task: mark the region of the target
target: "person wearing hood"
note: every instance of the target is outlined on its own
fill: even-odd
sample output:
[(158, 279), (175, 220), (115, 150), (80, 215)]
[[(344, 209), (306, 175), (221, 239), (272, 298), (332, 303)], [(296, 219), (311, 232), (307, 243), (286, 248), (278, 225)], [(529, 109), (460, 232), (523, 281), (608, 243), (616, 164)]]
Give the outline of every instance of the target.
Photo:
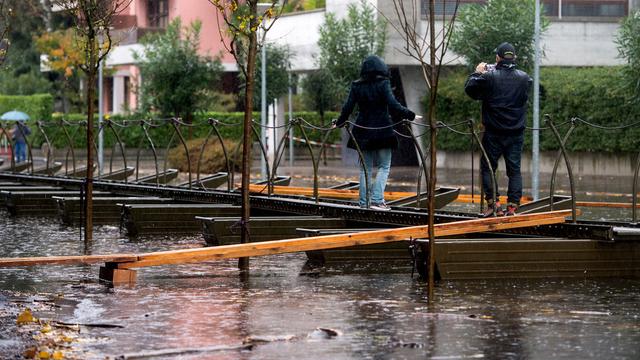
[[(515, 215), (522, 195), (521, 157), (523, 144), (529, 93), (532, 85), (532, 80), (526, 72), (516, 69), (516, 51), (512, 44), (504, 42), (495, 49), (496, 55), (496, 66), (488, 65), (483, 62), (477, 65), (474, 73), (470, 75), (465, 84), (465, 92), (473, 99), (482, 101), (482, 122), (484, 129), (482, 144), (494, 173), (492, 175), (484, 156), (481, 161), (482, 186), (488, 206), (482, 215), (487, 216)], [(499, 194), (495, 194), (495, 203), (492, 178), (495, 174), (500, 156), (504, 157), (508, 180), (507, 203), (506, 214), (498, 200)]]
[[(380, 57), (372, 55), (364, 59), (361, 67), (360, 78), (352, 82), (348, 97), (343, 106), (339, 117), (335, 122), (334, 126), (343, 127), (357, 104), (358, 111), (352, 132), (355, 139), (350, 139), (347, 147), (356, 149), (356, 144), (363, 154), (364, 164), (360, 163), (360, 174), (359, 203), (360, 207), (366, 207), (368, 202), (374, 210), (390, 210), (384, 200), (384, 193), (391, 163), (392, 150), (399, 145), (393, 128), (394, 122), (392, 118), (400, 120), (405, 119), (413, 120), (416, 116), (413, 112), (400, 104), (393, 95), (390, 84), (388, 67)], [(375, 161), (377, 165), (377, 174), (374, 182), (372, 170)], [(365, 166), (370, 185), (365, 187)], [(367, 193), (369, 189), (370, 199)]]

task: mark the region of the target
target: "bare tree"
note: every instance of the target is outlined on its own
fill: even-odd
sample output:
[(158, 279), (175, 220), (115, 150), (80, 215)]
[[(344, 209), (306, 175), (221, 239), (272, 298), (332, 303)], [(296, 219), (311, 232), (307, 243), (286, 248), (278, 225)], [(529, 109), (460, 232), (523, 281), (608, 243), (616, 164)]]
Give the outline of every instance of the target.
[[(218, 10), (219, 21), (218, 28), (225, 47), (234, 57), (246, 81), (244, 105), (242, 169), (242, 178), (241, 229), (241, 243), (247, 243), (250, 239), (249, 227), (250, 211), (250, 202), (249, 191), (251, 160), (253, 93), (254, 94), (256, 58), (259, 41), (263, 47), (265, 35), (274, 23), (280, 13), (275, 10), (279, 0), (262, 1), (268, 6), (259, 13), (258, 8), (259, 0), (209, 0)], [(241, 270), (248, 270), (249, 264), (249, 258), (240, 258), (238, 265)], [(262, 42), (258, 38), (258, 29), (262, 32)]]
[[(403, 47), (400, 51), (418, 62), (428, 90), (429, 102), (427, 117), (430, 129), (430, 171), (428, 187), (428, 211), (429, 215), (428, 224), (429, 228), (428, 267), (428, 300), (432, 301), (435, 265), (434, 259), (435, 251), (434, 217), (435, 211), (436, 165), (436, 140), (437, 136), (436, 105), (439, 75), (454, 27), (457, 12), (460, 0), (443, 0), (439, 2), (443, 9), (441, 15), (436, 15), (435, 6), (436, 0), (393, 0), (393, 12), (396, 19), (391, 20), (382, 11), (381, 14), (403, 39)], [(446, 14), (447, 7), (452, 9), (451, 14)], [(423, 28), (423, 17), (426, 21), (427, 26)], [(426, 7), (423, 12), (422, 6)], [(436, 29), (437, 24), (440, 28)]]
[[(94, 136), (93, 132), (97, 76), (100, 62), (106, 58), (112, 47), (110, 28), (116, 15), (120, 13), (129, 6), (132, 0), (54, 0), (53, 4), (59, 5), (73, 16), (76, 24), (76, 31), (84, 53), (84, 63), (79, 66), (86, 75), (87, 126), (86, 131), (86, 145), (87, 167), (85, 182), (86, 200), (84, 207), (86, 217), (85, 222), (85, 245), (89, 244), (92, 240), (93, 221), (92, 216), (93, 175), (94, 166), (93, 159), (93, 152)], [(99, 41), (101, 37), (103, 41)]]
[(4, 1), (0, 1), (0, 67), (4, 62), (9, 46), (9, 40), (8, 38), (11, 27), (12, 10), (8, 3)]

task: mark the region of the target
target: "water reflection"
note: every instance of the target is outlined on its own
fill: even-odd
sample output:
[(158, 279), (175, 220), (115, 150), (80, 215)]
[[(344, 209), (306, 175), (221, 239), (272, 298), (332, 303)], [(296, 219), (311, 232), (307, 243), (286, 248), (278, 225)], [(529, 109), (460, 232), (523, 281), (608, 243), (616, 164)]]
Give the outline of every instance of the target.
[[(480, 358), (490, 359), (607, 358), (638, 358), (640, 351), (640, 281), (631, 279), (467, 281), (441, 282), (436, 289), (436, 301), (429, 307), (425, 300), (426, 290), (422, 284), (411, 279), (405, 265), (336, 266), (309, 272), (303, 253), (251, 259), (251, 275), (244, 279), (237, 273), (236, 260), (140, 269), (138, 285), (128, 288), (110, 288), (97, 282), (98, 265), (0, 269), (0, 291), (29, 304), (35, 295), (56, 305), (38, 310), (37, 317), (87, 324), (109, 324), (123, 327), (84, 327), (81, 341), (74, 345), (82, 351), (82, 358), (96, 358), (163, 349), (237, 345), (250, 336), (292, 340), (267, 342), (246, 350), (217, 351), (207, 354), (183, 355), (181, 359), (404, 359), (427, 358), (437, 359)], [(75, 254), (83, 252), (83, 243), (77, 229), (60, 226), (50, 219), (32, 218), (12, 218), (0, 213), (0, 257)], [(123, 237), (114, 225), (95, 228), (92, 253), (141, 252), (204, 246), (200, 236), (143, 237), (133, 240)], [(342, 335), (328, 340), (313, 334), (315, 328), (337, 329)], [(0, 351), (16, 345), (6, 332), (1, 331)], [(8, 300), (0, 297), (0, 308)]]

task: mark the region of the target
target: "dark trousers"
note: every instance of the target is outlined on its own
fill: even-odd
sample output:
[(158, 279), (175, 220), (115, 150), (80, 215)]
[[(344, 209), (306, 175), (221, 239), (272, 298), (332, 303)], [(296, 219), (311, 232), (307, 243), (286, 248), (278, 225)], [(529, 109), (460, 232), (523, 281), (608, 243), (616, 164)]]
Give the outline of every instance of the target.
[[(498, 165), (498, 161), (501, 156), (504, 157), (507, 175), (509, 180), (508, 184), (507, 201), (519, 205), (522, 193), (521, 157), (524, 139), (524, 133), (515, 136), (501, 135), (485, 132), (483, 136), (482, 143), (488, 158), (495, 175)], [(492, 175), (483, 155), (481, 162), (482, 185), (486, 201), (493, 201), (493, 184)], [(497, 179), (496, 180), (496, 189), (498, 188)], [(496, 199), (500, 194), (496, 193)]]

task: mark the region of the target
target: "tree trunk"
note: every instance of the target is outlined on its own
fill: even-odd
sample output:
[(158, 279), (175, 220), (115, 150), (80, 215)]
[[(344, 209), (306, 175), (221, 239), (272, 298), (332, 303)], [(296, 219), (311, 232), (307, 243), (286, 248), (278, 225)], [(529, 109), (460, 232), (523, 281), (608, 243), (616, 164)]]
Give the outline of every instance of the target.
[[(257, 51), (257, 34), (252, 31), (249, 41), (249, 48), (247, 56), (247, 85), (245, 89), (245, 109), (243, 125), (243, 143), (242, 166), (242, 183), (241, 226), (241, 243), (246, 243), (250, 241), (249, 225), (250, 213), (250, 203), (249, 190), (251, 165), (252, 123), (253, 96), (254, 88), (255, 66)], [(249, 258), (245, 257), (238, 260), (238, 268), (245, 271), (249, 269)], [(252, 14), (256, 14), (256, 3), (249, 2)]]
[(95, 35), (91, 32), (87, 38), (88, 44), (90, 46), (88, 63), (86, 95), (87, 105), (86, 153), (87, 157), (86, 188), (85, 215), (85, 253), (92, 241), (93, 225), (92, 217), (93, 175), (93, 149), (94, 137), (93, 133), (95, 92), (98, 52)]
[(435, 231), (434, 226), (436, 175), (436, 162), (437, 158), (436, 153), (436, 109), (437, 83), (436, 50), (435, 13), (435, 0), (429, 0), (430, 51), (430, 63), (429, 74), (431, 87), (430, 91), (429, 108), (428, 116), (430, 127), (430, 172), (428, 188), (429, 199), (428, 210), (429, 241), (428, 272), (428, 301), (430, 304), (433, 298), (435, 263)]

